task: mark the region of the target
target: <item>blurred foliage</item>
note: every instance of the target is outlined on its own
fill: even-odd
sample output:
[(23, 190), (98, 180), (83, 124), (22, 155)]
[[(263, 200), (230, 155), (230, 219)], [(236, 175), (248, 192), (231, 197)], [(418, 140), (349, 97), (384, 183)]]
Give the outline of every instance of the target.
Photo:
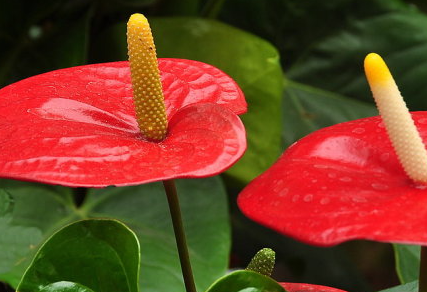
[[(0, 1), (0, 87), (36, 74), (61, 68), (103, 61), (117, 61), (125, 58), (120, 32), (130, 14), (140, 12), (152, 19), (160, 56), (198, 59), (216, 65), (232, 76), (242, 87), (249, 101), (249, 113), (243, 117), (248, 131), (249, 151), (242, 161), (227, 174), (235, 180), (226, 180), (231, 209), (234, 234), (233, 263), (244, 266), (255, 252), (265, 246), (276, 247), (279, 273), (274, 276), (280, 281), (301, 281), (327, 285), (351, 291), (367, 292), (385, 288), (398, 283), (395, 278), (386, 277), (381, 283), (375, 282), (359, 267), (358, 256), (348, 256), (346, 245), (329, 249), (309, 247), (278, 235), (243, 218), (236, 209), (235, 197), (240, 187), (269, 166), (282, 150), (301, 137), (317, 129), (348, 120), (377, 115), (364, 77), (362, 65), (364, 56), (371, 51), (380, 53), (389, 65), (411, 110), (427, 109), (425, 81), (427, 77), (427, 6), (424, 1), (382, 0), (339, 0), (321, 1), (299, 0), (122, 0), (103, 1), (99, 0), (32, 0)], [(22, 231), (22, 237), (31, 236), (40, 240), (41, 235), (29, 221), (16, 227)], [(406, 250), (399, 250), (399, 264), (417, 266), (417, 258)], [(370, 245), (360, 244), (359, 254), (370, 254)], [(377, 260), (376, 269), (391, 269)], [(0, 271), (6, 265), (0, 262)]]

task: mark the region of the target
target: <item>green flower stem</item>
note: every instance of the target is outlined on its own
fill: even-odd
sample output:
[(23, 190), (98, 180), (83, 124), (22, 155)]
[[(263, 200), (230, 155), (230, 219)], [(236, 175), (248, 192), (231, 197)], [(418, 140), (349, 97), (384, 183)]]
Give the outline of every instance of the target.
[(427, 247), (425, 246), (421, 246), (420, 262), (419, 281), (419, 292), (427, 292)]
[(173, 180), (164, 180), (163, 183), (164, 187), (167, 197), (172, 221), (179, 255), (181, 266), (183, 276), (186, 289), (187, 292), (197, 292), (196, 289), (193, 275), (190, 260), (182, 219), (180, 207), (177, 193), (175, 184)]

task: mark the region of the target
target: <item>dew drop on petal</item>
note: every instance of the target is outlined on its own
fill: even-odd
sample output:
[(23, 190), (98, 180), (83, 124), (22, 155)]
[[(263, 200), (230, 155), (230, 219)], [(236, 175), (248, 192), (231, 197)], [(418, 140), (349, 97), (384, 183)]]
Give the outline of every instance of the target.
[(386, 162), (390, 157), (390, 153), (384, 153), (380, 155), (380, 159), (382, 162)]
[(366, 129), (362, 128), (358, 127), (360, 128), (356, 128), (352, 130), (352, 132), (357, 134), (361, 134), (365, 132), (365, 130)]
[(335, 178), (338, 176), (334, 173), (328, 173), (328, 177), (331, 178)]
[(311, 202), (313, 199), (313, 195), (312, 194), (308, 194), (306, 195), (305, 195), (303, 199), (305, 203), (306, 202)]
[(422, 185), (419, 184), (415, 185), (415, 188), (421, 190), (426, 190), (427, 189), (427, 185)]
[(314, 164), (314, 166), (313, 164), (314, 168), (323, 169), (327, 169), (328, 167), (329, 166), (318, 164)]
[(289, 189), (288, 188), (284, 188), (282, 189), (278, 192), (278, 196), (281, 197), (286, 197), (289, 192)]
[(421, 124), (427, 124), (427, 118), (422, 118), (418, 120), (418, 123)]
[(372, 183), (371, 186), (376, 190), (382, 191), (390, 189), (389, 188), (389, 186), (385, 185), (386, 184), (376, 183)]
[(325, 205), (329, 203), (330, 201), (330, 199), (328, 198), (322, 198), (320, 201), (320, 203), (321, 205)]
[(341, 177), (339, 180), (343, 182), (351, 182), (352, 180), (352, 178), (348, 177)]
[(167, 176), (175, 174), (175, 172), (173, 170), (169, 169), (164, 171), (163, 170), (163, 174)]
[(367, 199), (364, 197), (352, 197), (352, 201), (356, 203), (363, 203), (367, 202)]
[(299, 200), (300, 196), (301, 195), (294, 195), (292, 198), (292, 202), (297, 202)]

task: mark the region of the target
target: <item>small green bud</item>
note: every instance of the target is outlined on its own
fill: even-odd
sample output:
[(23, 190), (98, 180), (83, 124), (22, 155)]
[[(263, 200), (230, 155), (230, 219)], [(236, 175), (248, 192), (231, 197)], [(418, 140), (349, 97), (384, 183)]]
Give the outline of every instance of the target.
[(246, 269), (247, 270), (249, 270), (254, 271), (266, 276), (270, 276), (271, 275), (274, 268), (275, 262), (275, 253), (272, 249), (268, 248), (264, 248), (257, 252), (248, 265)]

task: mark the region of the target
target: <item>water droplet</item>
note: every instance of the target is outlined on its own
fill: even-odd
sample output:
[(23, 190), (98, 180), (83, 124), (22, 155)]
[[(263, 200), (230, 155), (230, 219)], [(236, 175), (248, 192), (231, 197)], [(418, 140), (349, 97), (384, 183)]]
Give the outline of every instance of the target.
[(283, 179), (280, 179), (273, 182), (274, 187), (273, 190), (273, 191), (277, 193), (278, 193), (282, 192), (284, 184), (284, 183)]
[(380, 160), (383, 162), (387, 161), (389, 159), (390, 155), (390, 153), (384, 153), (380, 155)]
[(306, 195), (305, 195), (303, 199), (305, 203), (306, 202), (311, 202), (313, 199), (313, 195), (312, 194), (308, 194)]
[(385, 185), (386, 184), (376, 183), (372, 183), (371, 186), (376, 190), (382, 191), (390, 189), (389, 188), (389, 186)]
[(175, 173), (173, 170), (169, 169), (164, 171), (163, 170), (163, 174), (167, 176), (174, 175)]
[(427, 124), (427, 118), (422, 118), (418, 120), (418, 123), (421, 124)]
[(352, 180), (352, 178), (348, 177), (341, 177), (339, 180), (343, 182), (351, 182)]
[(317, 164), (312, 165), (316, 168), (321, 169), (327, 169), (328, 167), (328, 166)]
[(365, 129), (363, 128), (356, 128), (352, 130), (352, 132), (357, 134), (361, 134), (365, 132)]
[(280, 197), (284, 197), (289, 193), (289, 189), (287, 188), (283, 188), (278, 192), (278, 196)]
[(367, 199), (364, 197), (352, 197), (352, 201), (356, 203), (363, 203), (367, 202)]
[(278, 207), (280, 204), (280, 202), (278, 201), (273, 201), (269, 204), (274, 207)]
[(417, 184), (415, 186), (416, 189), (423, 190), (427, 189), (427, 185), (423, 185)]
[(299, 200), (300, 196), (301, 195), (294, 195), (292, 198), (292, 202), (297, 202)]
[(330, 199), (328, 198), (322, 198), (320, 201), (320, 203), (321, 205), (325, 205), (329, 203), (330, 201)]
[(314, 179), (310, 182), (315, 183), (319, 182), (318, 181), (317, 179)]
[(322, 186), (321, 189), (322, 190), (326, 190), (329, 189), (325, 186)]
[(337, 174), (333, 173), (328, 173), (328, 177), (331, 178), (336, 178), (337, 176)]

